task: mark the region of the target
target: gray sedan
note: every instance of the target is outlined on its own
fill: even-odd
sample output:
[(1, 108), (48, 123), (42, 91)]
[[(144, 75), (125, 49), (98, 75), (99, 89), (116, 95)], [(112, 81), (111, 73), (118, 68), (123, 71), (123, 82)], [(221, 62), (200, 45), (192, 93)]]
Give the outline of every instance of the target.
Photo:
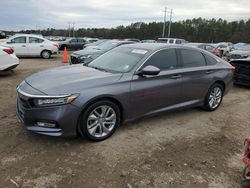
[(194, 48), (182, 46), (178, 46), (153, 43), (137, 43), (118, 47), (104, 54), (93, 61), (87, 66), (79, 65), (67, 66), (44, 71), (35, 74), (25, 79), (17, 88), (18, 95), (17, 102), (17, 113), (23, 123), (27, 129), (36, 133), (54, 136), (73, 136), (78, 134), (94, 141), (101, 141), (111, 136), (119, 126), (122, 123), (134, 120), (140, 117), (148, 116), (162, 112), (189, 107), (196, 107), (200, 106), (209, 111), (215, 111), (220, 105), (224, 95), (228, 92), (232, 85), (234, 67), (223, 60), (205, 51)]

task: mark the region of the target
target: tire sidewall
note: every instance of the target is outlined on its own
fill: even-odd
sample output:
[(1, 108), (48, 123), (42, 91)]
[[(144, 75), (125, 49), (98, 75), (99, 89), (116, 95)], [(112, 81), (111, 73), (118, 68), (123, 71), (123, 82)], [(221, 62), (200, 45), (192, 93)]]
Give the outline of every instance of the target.
[[(224, 87), (220, 84), (216, 83), (212, 85), (208, 91), (208, 92), (205, 99), (205, 109), (209, 111), (213, 111), (217, 110), (220, 106), (222, 102), (224, 93)], [(222, 93), (221, 100), (219, 104), (216, 108), (211, 108), (209, 104), (209, 97), (213, 89), (217, 87), (219, 87), (221, 89)]]
[[(82, 135), (93, 141), (102, 141), (108, 138), (113, 135), (113, 134), (116, 130), (120, 124), (120, 111), (117, 105), (111, 101), (107, 100), (104, 100), (96, 102), (88, 107), (87, 108), (87, 109), (83, 111), (80, 118), (79, 127), (80, 132), (81, 130)], [(89, 132), (87, 128), (87, 120), (89, 115), (93, 110), (99, 106), (103, 106), (101, 105), (106, 105), (112, 107), (115, 112), (117, 117), (115, 126), (114, 127), (112, 131), (107, 135), (103, 137), (99, 138), (92, 136)]]

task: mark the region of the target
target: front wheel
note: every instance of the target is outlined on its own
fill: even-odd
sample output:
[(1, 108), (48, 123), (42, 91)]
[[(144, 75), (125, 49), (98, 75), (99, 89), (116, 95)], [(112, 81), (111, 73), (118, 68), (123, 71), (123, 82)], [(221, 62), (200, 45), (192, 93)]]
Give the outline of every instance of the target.
[(224, 89), (222, 85), (217, 83), (213, 85), (212, 85), (209, 90), (205, 98), (204, 107), (207, 111), (214, 111), (220, 106), (221, 102), (222, 102)]
[(120, 111), (117, 105), (111, 101), (107, 100), (103, 100), (95, 103), (89, 106), (85, 112), (82, 115), (80, 119), (80, 125), (79, 123), (81, 133), (83, 133), (83, 137), (84, 136), (93, 141), (101, 141), (106, 139), (112, 135), (120, 124)]

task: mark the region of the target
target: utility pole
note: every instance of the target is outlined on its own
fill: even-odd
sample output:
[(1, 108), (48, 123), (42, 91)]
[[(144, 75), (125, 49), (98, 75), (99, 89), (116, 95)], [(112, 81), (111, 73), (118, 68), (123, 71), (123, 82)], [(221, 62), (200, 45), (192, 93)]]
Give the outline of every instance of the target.
[(163, 27), (162, 38), (166, 37), (165, 36), (166, 22), (167, 6), (166, 8), (165, 6), (164, 15), (164, 20)]
[[(71, 37), (71, 29), (72, 31), (72, 37), (75, 37), (74, 26), (75, 28), (75, 22), (68, 22), (69, 26), (69, 37)], [(72, 24), (72, 28), (71, 26)]]
[(173, 9), (171, 8), (170, 14), (170, 18), (168, 32), (168, 39), (170, 37), (171, 31), (171, 25), (172, 21)]

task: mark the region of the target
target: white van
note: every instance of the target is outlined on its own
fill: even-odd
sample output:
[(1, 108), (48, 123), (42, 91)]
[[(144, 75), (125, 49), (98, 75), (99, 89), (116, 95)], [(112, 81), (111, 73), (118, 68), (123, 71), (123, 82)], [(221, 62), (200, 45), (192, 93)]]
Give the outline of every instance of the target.
[(177, 38), (158, 38), (157, 42), (159, 43), (174, 44), (183, 44), (188, 43), (186, 40)]
[(42, 37), (41, 35), (21, 34), (17, 34), (13, 36), (12, 36), (9, 38), (3, 43), (1, 43), (5, 46), (8, 46), (14, 49), (16, 55), (20, 57), (21, 56), (40, 56), (45, 59), (46, 59), (50, 58), (52, 54), (54, 54), (58, 53), (58, 44)]

